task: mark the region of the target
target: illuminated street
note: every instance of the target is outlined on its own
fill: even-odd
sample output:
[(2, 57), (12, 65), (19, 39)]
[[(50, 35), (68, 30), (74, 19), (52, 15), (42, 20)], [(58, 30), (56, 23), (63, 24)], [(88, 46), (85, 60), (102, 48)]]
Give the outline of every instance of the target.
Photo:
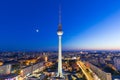
[(79, 61), (77, 61), (78, 66), (80, 67), (82, 71), (85, 75), (87, 79), (88, 80), (94, 80), (94, 79), (90, 71), (88, 71), (86, 66), (85, 66), (83, 62)]

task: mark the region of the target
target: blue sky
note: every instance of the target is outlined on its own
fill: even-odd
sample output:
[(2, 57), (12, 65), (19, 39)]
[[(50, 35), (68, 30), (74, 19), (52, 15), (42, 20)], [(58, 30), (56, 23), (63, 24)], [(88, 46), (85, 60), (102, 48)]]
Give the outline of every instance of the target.
[[(63, 44), (63, 49), (120, 49), (120, 0), (60, 0), (62, 1), (56, 0), (1, 0), (0, 3), (0, 49), (7, 50), (48, 50), (57, 49), (58, 43), (58, 37), (56, 33), (58, 25), (58, 13), (59, 3), (61, 3), (62, 7), (62, 24), (64, 33), (62, 42)], [(39, 32), (36, 32), (36, 29), (39, 29)]]

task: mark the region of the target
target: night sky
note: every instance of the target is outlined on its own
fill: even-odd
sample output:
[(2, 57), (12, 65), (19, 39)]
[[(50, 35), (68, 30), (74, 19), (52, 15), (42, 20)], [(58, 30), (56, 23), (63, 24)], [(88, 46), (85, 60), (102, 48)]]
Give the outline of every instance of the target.
[(0, 0), (0, 50), (52, 50), (57, 49), (58, 43), (57, 29), (58, 25), (58, 20), (59, 4), (61, 4), (62, 8), (62, 24), (64, 35), (63, 33), (62, 42), (63, 49), (120, 49), (120, 0), (60, 0), (62, 1), (56, 0)]

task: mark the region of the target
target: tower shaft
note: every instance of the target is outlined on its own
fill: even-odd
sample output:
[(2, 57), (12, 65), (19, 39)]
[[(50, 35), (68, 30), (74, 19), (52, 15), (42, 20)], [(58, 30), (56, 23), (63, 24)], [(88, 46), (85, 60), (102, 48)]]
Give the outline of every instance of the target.
[(58, 72), (57, 77), (63, 77), (62, 70), (62, 36), (60, 35), (58, 36), (59, 40), (59, 43), (58, 48), (59, 46), (58, 51)]

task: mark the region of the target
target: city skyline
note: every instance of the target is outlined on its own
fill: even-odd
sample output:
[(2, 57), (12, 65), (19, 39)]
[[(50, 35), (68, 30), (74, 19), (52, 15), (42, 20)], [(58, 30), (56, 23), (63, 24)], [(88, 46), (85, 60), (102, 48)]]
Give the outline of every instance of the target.
[[(0, 33), (0, 38), (1, 36), (0, 43), (0, 50), (47, 50), (56, 49), (57, 51), (57, 34), (56, 34), (58, 22), (58, 16), (59, 0), (53, 1), (47, 0), (41, 1), (25, 0), (27, 1), (22, 0), (18, 1), (13, 0), (11, 1), (7, 0), (5, 1), (1, 1), (0, 4)], [(120, 1), (116, 0), (116, 1), (110, 0), (106, 0), (94, 1), (96, 0), (88, 1), (90, 0), (83, 1), (77, 0), (75, 1), (71, 0), (67, 1), (61, 0), (62, 10), (62, 21), (63, 29), (65, 33), (63, 37), (63, 49), (116, 49), (120, 50), (120, 26), (120, 22), (119, 24), (120, 18)]]

